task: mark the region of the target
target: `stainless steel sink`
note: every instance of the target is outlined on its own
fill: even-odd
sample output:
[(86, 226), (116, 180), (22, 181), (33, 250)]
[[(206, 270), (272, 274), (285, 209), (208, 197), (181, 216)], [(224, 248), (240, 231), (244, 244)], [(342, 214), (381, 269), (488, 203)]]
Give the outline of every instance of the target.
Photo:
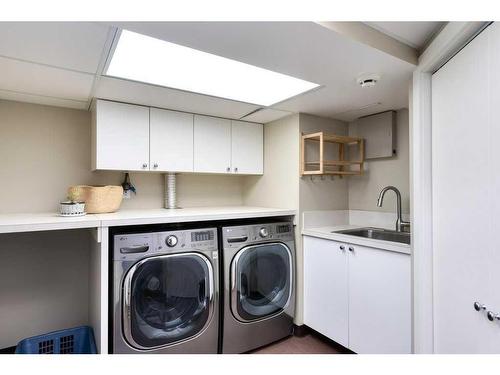
[(410, 244), (410, 233), (406, 232), (399, 232), (395, 231), (376, 228), (357, 228), (359, 229), (354, 229), (335, 231), (331, 231), (334, 233), (349, 235), (367, 238), (371, 239), (382, 240), (401, 243)]

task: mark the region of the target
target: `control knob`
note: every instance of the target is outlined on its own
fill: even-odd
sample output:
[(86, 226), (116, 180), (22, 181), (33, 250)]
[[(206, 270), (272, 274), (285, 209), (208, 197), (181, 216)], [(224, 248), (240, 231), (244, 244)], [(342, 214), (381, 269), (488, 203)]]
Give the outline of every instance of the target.
[(178, 238), (174, 235), (169, 235), (168, 237), (167, 235), (166, 242), (165, 240), (167, 246), (170, 247), (174, 247), (176, 246), (178, 242)]
[(269, 236), (269, 233), (267, 228), (264, 227), (260, 229), (259, 234), (261, 238), (265, 238)]

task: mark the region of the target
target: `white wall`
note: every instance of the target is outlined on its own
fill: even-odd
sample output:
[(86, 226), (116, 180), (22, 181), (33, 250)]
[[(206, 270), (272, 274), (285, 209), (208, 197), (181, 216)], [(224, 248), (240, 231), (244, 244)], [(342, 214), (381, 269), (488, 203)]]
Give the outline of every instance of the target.
[[(348, 178), (348, 191), (349, 209), (354, 210), (360, 210), (390, 212), (394, 212), (396, 208), (396, 199), (394, 193), (388, 192), (384, 198), (383, 208), (377, 207), (377, 198), (382, 188), (388, 185), (392, 185), (398, 188), (401, 192), (403, 213), (409, 213), (410, 209), (409, 174), (410, 174), (409, 151), (409, 116), (408, 109), (402, 109), (397, 111), (397, 156), (393, 158), (369, 160), (365, 162), (365, 174), (362, 176), (355, 176)], [(350, 123), (350, 128), (354, 127), (356, 123)]]
[(247, 205), (282, 208), (298, 209), (299, 201), (299, 188), (297, 182), (299, 167), (299, 115), (297, 114), (264, 125), (264, 176), (249, 176), (244, 179), (244, 203)]
[(88, 324), (89, 278), (89, 259), (90, 233), (86, 230), (67, 230), (61, 231), (26, 233), (0, 234), (0, 348), (16, 345), (21, 339), (48, 332)]
[[(319, 177), (314, 177), (311, 181), (311, 177), (303, 177), (299, 179), (300, 203), (300, 212), (314, 210), (323, 210), (348, 209), (348, 182), (349, 178), (342, 178), (336, 177), (333, 179), (329, 177), (322, 179)], [(321, 131), (332, 134), (347, 135), (347, 123), (342, 121), (305, 114), (300, 114), (300, 133), (308, 134)], [(332, 157), (338, 158), (337, 153)], [(326, 151), (324, 156), (328, 157)]]
[(244, 200), (245, 204), (252, 205), (296, 209), (298, 214), (296, 218), (296, 252), (297, 272), (296, 305), (295, 324), (303, 324), (303, 310), (302, 306), (303, 282), (302, 266), (303, 260), (301, 228), (302, 212), (306, 210), (321, 210), (346, 209), (348, 202), (346, 179), (321, 179), (316, 176), (312, 182), (308, 177), (301, 178), (299, 174), (300, 160), (300, 141), (301, 133), (308, 133), (322, 131), (339, 134), (347, 134), (347, 123), (341, 121), (305, 114), (296, 114), (264, 125), (264, 175), (245, 178)]
[[(77, 184), (122, 184), (123, 173), (102, 171), (90, 172), (90, 113), (86, 111), (61, 108), (0, 100), (0, 159), (3, 163), (0, 172), (1, 193), (0, 198), (0, 213), (29, 212), (48, 212), (57, 210), (59, 201), (65, 199), (67, 187)], [(243, 177), (233, 176), (191, 175), (187, 174), (178, 177), (178, 202), (181, 207), (220, 205), (241, 205), (243, 201)], [(138, 191), (137, 196), (123, 201), (122, 208), (163, 208), (163, 175), (152, 173), (132, 173), (131, 178)]]

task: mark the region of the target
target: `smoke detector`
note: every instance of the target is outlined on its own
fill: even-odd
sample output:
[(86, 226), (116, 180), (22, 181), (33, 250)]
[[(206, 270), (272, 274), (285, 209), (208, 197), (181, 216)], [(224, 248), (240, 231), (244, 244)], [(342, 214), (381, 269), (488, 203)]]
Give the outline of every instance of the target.
[(362, 87), (371, 87), (375, 86), (378, 81), (380, 80), (380, 76), (377, 74), (361, 74), (357, 79), (357, 83)]

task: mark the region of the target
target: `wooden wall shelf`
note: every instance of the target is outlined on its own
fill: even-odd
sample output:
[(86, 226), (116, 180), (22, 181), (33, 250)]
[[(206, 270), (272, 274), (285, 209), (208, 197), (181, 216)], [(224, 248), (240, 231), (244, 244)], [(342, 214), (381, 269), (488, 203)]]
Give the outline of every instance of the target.
[[(301, 157), (300, 172), (301, 176), (310, 175), (310, 176), (319, 175), (337, 175), (341, 177), (351, 175), (362, 175), (364, 167), (364, 138), (344, 136), (331, 134), (326, 134), (322, 132), (308, 134), (303, 134), (301, 138)], [(338, 149), (334, 151), (338, 157), (334, 160), (330, 159), (325, 159), (325, 143), (335, 144)], [(308, 161), (306, 153), (308, 142), (314, 142), (317, 149), (315, 154), (319, 160)], [(349, 148), (357, 148), (357, 158), (354, 160), (346, 160), (346, 156), (349, 157), (352, 153)]]

